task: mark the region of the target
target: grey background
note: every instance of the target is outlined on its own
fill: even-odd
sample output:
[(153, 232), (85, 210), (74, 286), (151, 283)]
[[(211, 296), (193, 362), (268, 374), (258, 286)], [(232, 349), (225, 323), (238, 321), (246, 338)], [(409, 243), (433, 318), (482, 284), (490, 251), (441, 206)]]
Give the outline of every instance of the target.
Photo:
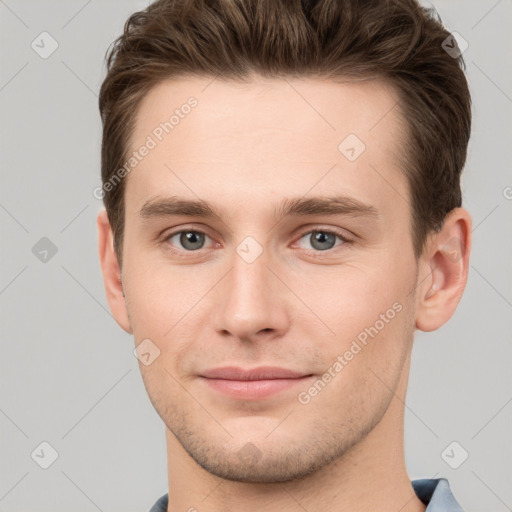
[[(102, 205), (91, 193), (99, 184), (101, 127), (96, 98), (104, 73), (103, 57), (108, 46), (119, 34), (129, 13), (147, 6), (147, 1), (56, 1), (0, 0), (0, 38), (1, 172), (0, 219), (2, 231), (0, 278), (1, 324), (0, 411), (1, 445), (0, 512), (38, 511), (146, 511), (167, 488), (164, 426), (146, 395), (133, 350), (133, 339), (119, 328), (108, 311), (98, 260), (95, 218)], [(512, 348), (511, 226), (512, 144), (511, 1), (444, 1), (433, 2), (448, 29), (459, 32), (470, 45), (464, 54), (474, 105), (473, 133), (463, 182), (464, 202), (474, 220), (474, 242), (468, 286), (453, 320), (435, 333), (419, 333), (415, 343), (406, 411), (406, 457), (411, 478), (447, 477), (457, 498), (466, 512), (512, 510), (512, 380), (510, 368)], [(49, 32), (60, 46), (51, 56), (43, 60), (30, 46), (43, 30)], [(58, 459), (47, 469), (42, 469), (30, 455), (45, 440), (58, 451)], [(457, 470), (450, 467), (440, 454), (454, 440), (470, 455)], [(58, 250), (44, 262), (36, 257), (41, 237), (48, 237)], [(461, 460), (461, 448), (455, 447), (450, 462)]]

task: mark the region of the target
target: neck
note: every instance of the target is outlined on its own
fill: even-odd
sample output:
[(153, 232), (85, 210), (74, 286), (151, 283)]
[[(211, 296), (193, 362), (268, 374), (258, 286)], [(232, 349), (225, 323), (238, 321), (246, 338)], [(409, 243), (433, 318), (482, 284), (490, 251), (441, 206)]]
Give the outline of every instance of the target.
[(169, 486), (169, 499), (168, 512), (186, 511), (209, 512), (220, 512), (226, 510), (243, 510), (247, 512), (284, 512), (330, 510), (335, 512), (376, 511), (424, 512), (426, 507), (415, 495), (406, 470), (403, 445), (403, 427), (404, 405), (408, 373), (409, 360), (404, 366), (404, 373), (389, 407), (379, 423), (364, 438), (341, 457), (308, 476), (300, 479), (281, 483), (252, 483), (231, 481), (220, 478), (206, 471), (191, 458), (171, 432), (166, 428)]

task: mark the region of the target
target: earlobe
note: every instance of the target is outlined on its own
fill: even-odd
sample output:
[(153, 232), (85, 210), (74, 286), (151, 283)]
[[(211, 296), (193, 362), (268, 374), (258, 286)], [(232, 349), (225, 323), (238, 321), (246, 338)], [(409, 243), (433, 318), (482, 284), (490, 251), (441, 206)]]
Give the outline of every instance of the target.
[(106, 211), (102, 210), (98, 215), (97, 219), (98, 235), (98, 243), (100, 263), (102, 271), (107, 300), (111, 311), (116, 321), (120, 327), (128, 333), (132, 333), (132, 330), (126, 305), (125, 296), (122, 283), (120, 266), (114, 248), (112, 231)]
[(442, 229), (430, 239), (422, 257), (423, 268), (427, 269), (427, 276), (422, 278), (417, 291), (416, 328), (425, 331), (432, 331), (437, 329), (449, 320), (455, 311), (460, 301), (467, 281), (471, 243), (471, 219), (468, 212), (462, 208), (456, 208), (446, 217)]

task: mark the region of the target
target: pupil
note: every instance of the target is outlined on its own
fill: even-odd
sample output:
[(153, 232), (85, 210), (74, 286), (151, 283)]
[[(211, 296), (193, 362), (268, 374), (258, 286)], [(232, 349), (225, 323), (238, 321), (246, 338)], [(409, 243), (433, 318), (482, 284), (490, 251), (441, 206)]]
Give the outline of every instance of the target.
[[(335, 242), (334, 237), (332, 234), (323, 232), (316, 232), (313, 236), (313, 241), (312, 245), (316, 248), (322, 250), (328, 249), (333, 247)], [(328, 247), (324, 247), (326, 246), (321, 244), (325, 244), (325, 243), (327, 242)], [(315, 246), (317, 242), (321, 245), (320, 246)], [(329, 238), (331, 238), (331, 242), (329, 245)]]
[[(183, 233), (180, 240), (183, 246), (183, 247), (191, 249), (196, 249), (200, 248), (201, 244), (201, 236), (199, 233), (191, 232), (185, 232), (187, 233)], [(195, 246), (194, 245), (194, 244), (198, 244), (199, 242), (199, 247)]]

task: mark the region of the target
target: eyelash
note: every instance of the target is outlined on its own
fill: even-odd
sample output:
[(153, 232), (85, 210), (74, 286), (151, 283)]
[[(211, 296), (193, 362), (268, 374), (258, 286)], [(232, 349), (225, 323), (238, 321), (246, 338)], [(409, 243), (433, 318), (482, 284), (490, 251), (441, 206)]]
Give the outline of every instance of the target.
[[(354, 241), (339, 231), (332, 228), (325, 228), (317, 227), (314, 229), (310, 229), (301, 233), (297, 240), (300, 241), (305, 235), (317, 232), (329, 234), (333, 235), (340, 239), (342, 243), (330, 249), (327, 249), (323, 251), (312, 249), (303, 249), (308, 254), (312, 254), (320, 258), (324, 253), (329, 254), (343, 246)], [(203, 235), (209, 238), (212, 238), (205, 231), (196, 228), (190, 229), (185, 228), (168, 234), (165, 234), (163, 238), (163, 242), (169, 245), (173, 253), (199, 253), (203, 248), (193, 251), (182, 249), (176, 249), (170, 245), (169, 240), (173, 237), (180, 234), (190, 232)]]

